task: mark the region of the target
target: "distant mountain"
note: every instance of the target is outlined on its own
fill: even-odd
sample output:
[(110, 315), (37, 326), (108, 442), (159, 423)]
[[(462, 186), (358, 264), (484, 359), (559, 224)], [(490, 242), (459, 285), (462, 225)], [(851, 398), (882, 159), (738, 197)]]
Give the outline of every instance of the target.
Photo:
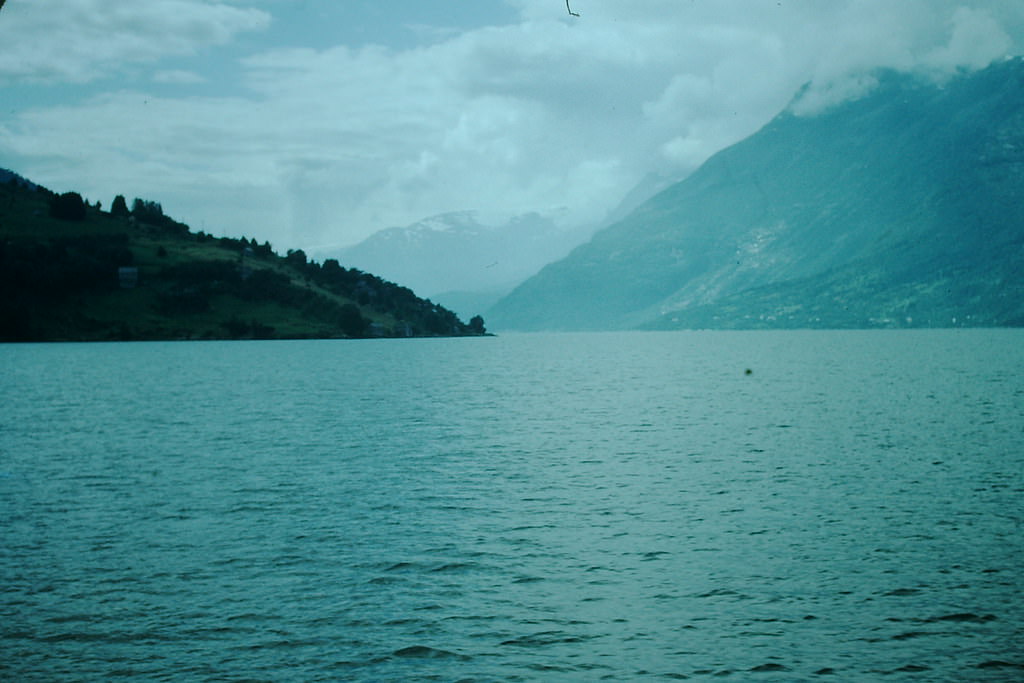
[(341, 261), (405, 284), (420, 293), (453, 308), (466, 316), (483, 311), (546, 264), (563, 257), (574, 247), (586, 240), (591, 231), (560, 229), (550, 220), (535, 213), (521, 215), (501, 225), (489, 226), (482, 224), (476, 212), (464, 211), (438, 215), (407, 226), (386, 229), (372, 235), (361, 243), (332, 253)]
[(463, 323), (452, 311), (416, 296), (411, 290), (357, 269), (344, 268), (335, 259), (312, 263), (300, 249), (280, 257), (268, 244), (244, 238), (215, 238), (165, 216), (159, 202), (136, 200), (130, 212), (122, 196), (113, 202), (111, 212), (104, 212), (74, 192), (56, 194), (11, 172), (0, 169), (0, 341), (58, 341), (277, 338), (339, 338), (484, 335), (482, 318)]
[(601, 225), (602, 229), (610, 226), (626, 218), (641, 205), (657, 194), (683, 179), (686, 175), (670, 176), (655, 172), (651, 172), (645, 176), (620, 200), (619, 204), (610, 211)]
[(876, 72), (877, 85), (865, 96), (811, 116), (798, 115), (800, 99), (754, 135), (712, 157), (690, 177), (662, 191), (624, 218), (519, 286), (486, 314), (491, 325), (500, 329), (560, 329), (958, 326), (1024, 325), (1024, 75), (1024, 61), (1016, 58), (940, 83), (904, 73)]

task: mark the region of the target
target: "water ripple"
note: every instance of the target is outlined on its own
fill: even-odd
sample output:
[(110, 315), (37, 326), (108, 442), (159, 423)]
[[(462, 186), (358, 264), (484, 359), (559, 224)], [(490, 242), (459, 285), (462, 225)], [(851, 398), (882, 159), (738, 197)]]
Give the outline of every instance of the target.
[(0, 679), (24, 681), (132, 679), (425, 681), (642, 680), (1010, 680), (1020, 678), (1024, 664), (1009, 646), (1021, 633), (1021, 495), (1024, 491), (1024, 393), (1014, 381), (1024, 350), (1019, 333), (913, 333), (526, 335), (480, 340), (416, 340), (407, 344), (312, 342), (236, 344), (45, 345), (0, 347), (5, 406), (0, 423)]

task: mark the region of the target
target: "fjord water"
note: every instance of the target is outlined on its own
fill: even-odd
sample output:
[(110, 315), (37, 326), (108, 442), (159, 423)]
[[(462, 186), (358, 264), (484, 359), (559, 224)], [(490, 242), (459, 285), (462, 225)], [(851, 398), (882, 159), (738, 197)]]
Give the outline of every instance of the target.
[(517, 335), (473, 339), (22, 345), (0, 347), (4, 407), (0, 422), (0, 677), (5, 680), (556, 681), (705, 679), (760, 680), (1019, 680), (1024, 674), (1021, 561), (1024, 488), (1024, 333), (1006, 330), (851, 332), (716, 332)]

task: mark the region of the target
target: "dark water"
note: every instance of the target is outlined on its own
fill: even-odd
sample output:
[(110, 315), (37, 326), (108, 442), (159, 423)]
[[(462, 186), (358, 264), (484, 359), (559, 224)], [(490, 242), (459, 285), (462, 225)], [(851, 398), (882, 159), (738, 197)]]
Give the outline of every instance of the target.
[(492, 339), (0, 346), (0, 680), (408, 681), (870, 680), (1021, 680), (1024, 676), (1024, 535), (1024, 334), (1014, 331), (679, 333), (504, 336)]

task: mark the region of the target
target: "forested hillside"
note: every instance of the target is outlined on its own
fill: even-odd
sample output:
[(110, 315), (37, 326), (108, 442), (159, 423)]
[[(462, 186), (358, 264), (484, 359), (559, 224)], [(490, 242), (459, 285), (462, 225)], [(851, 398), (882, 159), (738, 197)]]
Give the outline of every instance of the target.
[(130, 205), (119, 195), (107, 211), (74, 192), (55, 193), (8, 171), (0, 171), (0, 341), (65, 341), (203, 339), (344, 338), (484, 335), (483, 319), (477, 317), (466, 325), (453, 312), (417, 296), (409, 289), (329, 259), (321, 263), (311, 262), (300, 249), (279, 256), (266, 241), (261, 244), (254, 238), (220, 238), (196, 231), (164, 214), (159, 202), (137, 199)]

